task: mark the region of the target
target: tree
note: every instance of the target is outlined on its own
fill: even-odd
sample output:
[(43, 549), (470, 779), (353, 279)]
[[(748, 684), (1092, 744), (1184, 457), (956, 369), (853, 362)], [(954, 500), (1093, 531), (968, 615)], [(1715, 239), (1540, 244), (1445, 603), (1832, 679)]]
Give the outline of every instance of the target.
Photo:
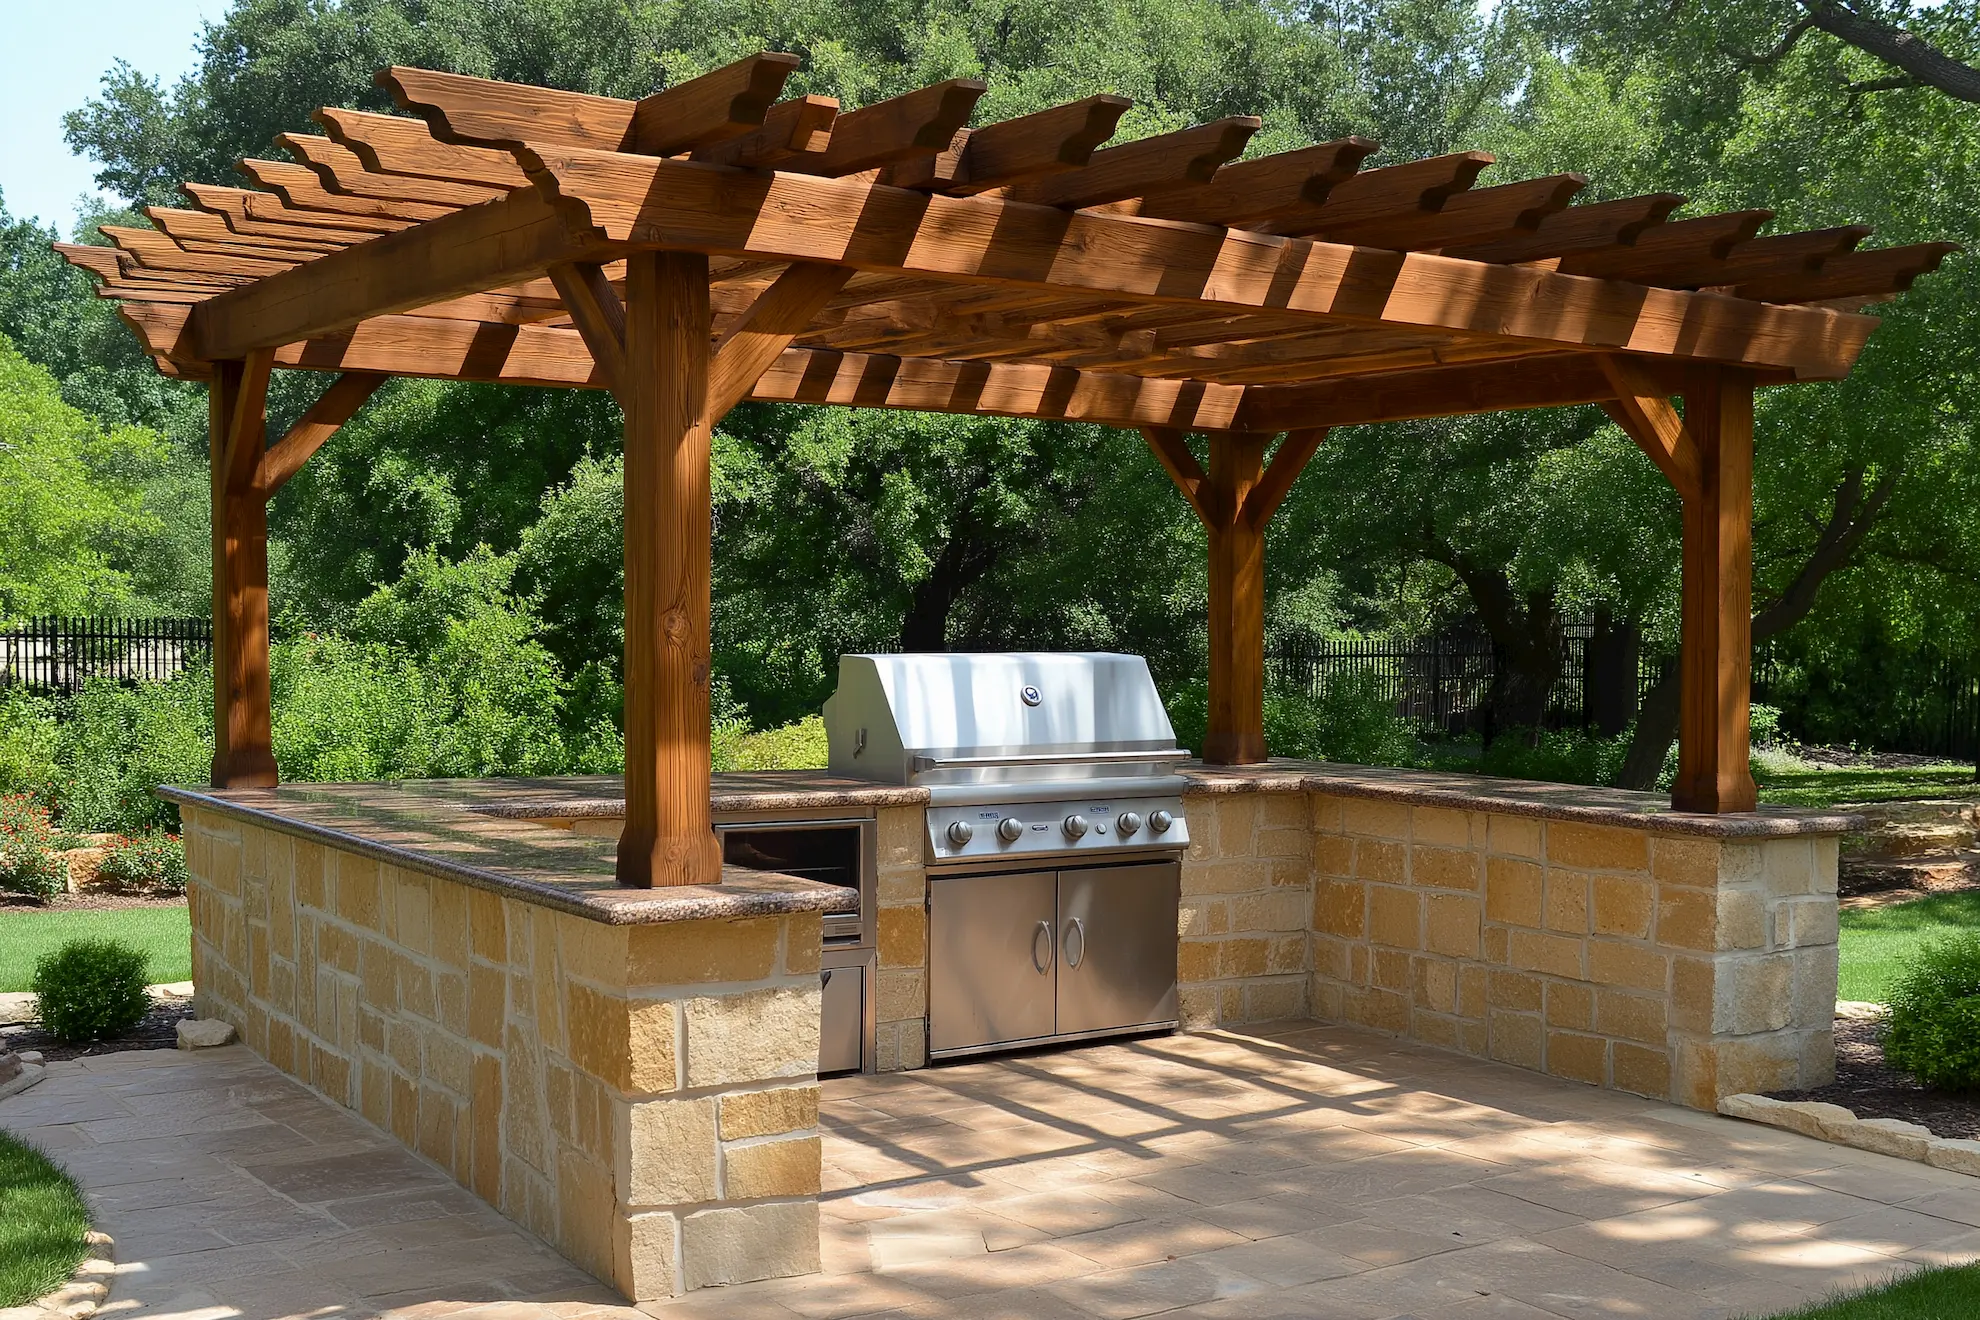
[(130, 575), (116, 566), (119, 551), (148, 535), (156, 524), (142, 509), (142, 482), (164, 462), (164, 448), (156, 434), (129, 425), (106, 431), (94, 419), (62, 401), (55, 378), (25, 357), (0, 335), (0, 619), (39, 614), (110, 612), (130, 604), (134, 594)]

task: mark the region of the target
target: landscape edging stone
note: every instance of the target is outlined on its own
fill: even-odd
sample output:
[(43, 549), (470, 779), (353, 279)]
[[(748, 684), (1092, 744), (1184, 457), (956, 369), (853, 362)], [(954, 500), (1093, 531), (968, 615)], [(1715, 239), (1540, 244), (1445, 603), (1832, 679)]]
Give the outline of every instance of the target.
[(1785, 1101), (1754, 1094), (1735, 1094), (1720, 1099), (1718, 1107), (1720, 1114), (1779, 1127), (1836, 1144), (1926, 1164), (1969, 1176), (1980, 1177), (1980, 1141), (1937, 1137), (1923, 1126), (1895, 1119), (1862, 1119), (1845, 1107), (1813, 1101)]
[(114, 1240), (108, 1235), (93, 1229), (85, 1235), (89, 1250), (69, 1281), (39, 1299), (16, 1307), (0, 1308), (0, 1320), (81, 1320), (94, 1315), (106, 1300), (115, 1270)]

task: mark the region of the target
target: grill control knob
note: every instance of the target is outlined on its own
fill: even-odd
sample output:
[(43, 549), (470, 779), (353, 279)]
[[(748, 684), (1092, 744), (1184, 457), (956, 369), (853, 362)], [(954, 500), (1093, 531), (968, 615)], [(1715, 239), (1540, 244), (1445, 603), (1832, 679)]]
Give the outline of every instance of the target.
[(1024, 824), (1015, 817), (1007, 817), (999, 821), (997, 828), (997, 834), (1005, 842), (1014, 842), (1020, 838), (1024, 832)]
[(973, 828), (969, 822), (961, 820), (956, 820), (949, 825), (946, 832), (950, 843), (957, 847), (966, 846), (971, 840), (973, 836)]
[(1084, 817), (1077, 814), (1066, 816), (1062, 824), (1063, 830), (1067, 837), (1075, 840), (1084, 836), (1088, 831), (1088, 823)]
[(1164, 810), (1156, 810), (1149, 814), (1147, 823), (1152, 832), (1158, 834), (1164, 833), (1170, 828), (1174, 821), (1172, 814)]
[(1119, 832), (1123, 837), (1132, 835), (1139, 831), (1143, 823), (1142, 817), (1134, 812), (1128, 811), (1120, 814), (1117, 821), (1117, 827)]

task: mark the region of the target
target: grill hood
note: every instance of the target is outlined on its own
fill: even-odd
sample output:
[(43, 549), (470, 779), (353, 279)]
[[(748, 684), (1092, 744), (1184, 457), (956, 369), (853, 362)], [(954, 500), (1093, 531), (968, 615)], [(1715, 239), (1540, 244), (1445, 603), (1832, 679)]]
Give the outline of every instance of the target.
[(994, 784), (1165, 775), (1188, 753), (1176, 747), (1174, 732), (1143, 658), (1108, 653), (933, 653), (842, 655), (837, 690), (823, 707), (833, 774), (901, 784)]

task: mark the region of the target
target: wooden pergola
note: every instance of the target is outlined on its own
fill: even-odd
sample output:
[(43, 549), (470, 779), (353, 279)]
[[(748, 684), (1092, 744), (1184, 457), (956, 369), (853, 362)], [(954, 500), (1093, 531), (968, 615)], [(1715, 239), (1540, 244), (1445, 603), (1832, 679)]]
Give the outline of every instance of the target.
[[(797, 57), (766, 52), (635, 102), (398, 67), (377, 76), (412, 118), (326, 108), (314, 116), (326, 135), (282, 135), (296, 161), (242, 161), (259, 191), (187, 183), (192, 209), (148, 208), (157, 229), (105, 227), (114, 247), (57, 245), (94, 274), (166, 374), (211, 382), (217, 786), (271, 785), (266, 549), (268, 500), (389, 376), (611, 389), (625, 413), (625, 822), (617, 868), (627, 885), (707, 883), (720, 873), (709, 817), (710, 433), (745, 399), (1087, 421), (1139, 430), (1209, 532), (1210, 763), (1263, 761), (1263, 534), (1268, 521), (1329, 429), (1360, 423), (1589, 402), (1603, 404), (1677, 489), (1683, 501), (1683, 711), (1677, 807), (1717, 813), (1753, 807), (1747, 741), (1753, 388), (1846, 376), (1876, 322), (1853, 310), (1901, 291), (1955, 247), (1941, 242), (1859, 252), (1863, 226), (1761, 236), (1767, 210), (1670, 218), (1683, 199), (1668, 193), (1571, 206), (1586, 179), (1573, 173), (1473, 188), (1490, 155), (1474, 151), (1363, 170), (1377, 144), (1357, 137), (1240, 161), (1259, 119), (1242, 116), (1103, 148), (1130, 102), (1105, 94), (1012, 120), (968, 128), (983, 83), (957, 79), (848, 112), (823, 96), (780, 97)], [(265, 438), (265, 392), (275, 367), (337, 373), (321, 399), (280, 439)], [(1208, 436), (1207, 470), (1184, 442), (1191, 431)]]

